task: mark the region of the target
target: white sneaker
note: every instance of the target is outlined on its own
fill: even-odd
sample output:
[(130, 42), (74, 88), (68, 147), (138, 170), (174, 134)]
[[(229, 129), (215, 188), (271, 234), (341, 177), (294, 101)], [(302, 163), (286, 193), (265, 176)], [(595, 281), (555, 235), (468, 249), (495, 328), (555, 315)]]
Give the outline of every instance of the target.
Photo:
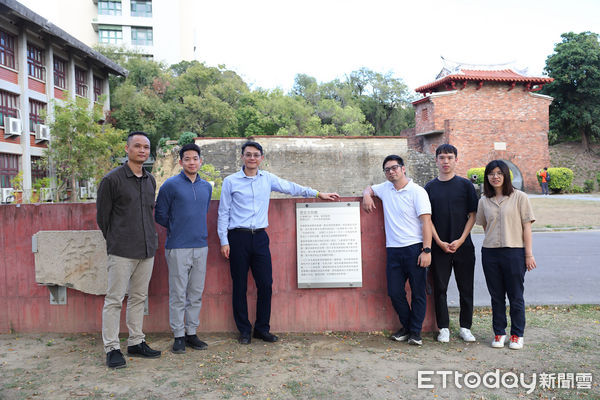
[(470, 329), (464, 328), (461, 327), (459, 333), (460, 337), (466, 342), (474, 342), (477, 340), (471, 332)]
[(448, 343), (450, 338), (450, 333), (448, 328), (441, 328), (438, 335), (437, 340), (438, 341), (444, 343)]
[(518, 350), (523, 348), (523, 337), (519, 337), (515, 335), (513, 335), (510, 337), (510, 341), (509, 348), (512, 349)]
[(495, 335), (494, 341), (491, 343), (491, 347), (496, 348), (503, 348), (505, 343), (506, 335)]

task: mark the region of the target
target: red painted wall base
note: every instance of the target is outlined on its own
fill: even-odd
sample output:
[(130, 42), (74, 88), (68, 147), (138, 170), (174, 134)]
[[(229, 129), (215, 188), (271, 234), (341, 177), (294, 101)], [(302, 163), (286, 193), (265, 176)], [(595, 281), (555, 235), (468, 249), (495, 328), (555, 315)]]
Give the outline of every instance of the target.
[[(271, 199), (268, 233), (270, 237), (273, 266), (273, 288), (271, 328), (274, 332), (367, 331), (394, 330), (399, 327), (399, 321), (387, 295), (385, 268), (385, 241), (382, 206), (373, 214), (361, 213), (363, 284), (362, 288), (298, 289), (296, 277), (295, 203), (300, 202), (314, 202), (314, 199)], [(34, 256), (31, 250), (31, 236), (40, 230), (96, 230), (95, 204), (91, 203), (64, 204), (1, 205), (0, 213), (0, 332), (101, 332), (101, 314), (104, 298), (67, 289), (67, 305), (49, 305), (49, 289), (35, 282)], [(231, 308), (231, 281), (228, 262), (219, 254), (220, 246), (216, 232), (218, 201), (212, 201), (208, 215), (209, 245), (207, 272), (199, 330), (203, 332), (236, 331)], [(149, 315), (145, 317), (144, 328), (145, 332), (169, 332), (168, 313), (168, 273), (164, 255), (165, 229), (158, 227), (160, 250), (156, 253), (154, 270), (149, 289)], [(436, 327), (432, 296), (428, 295), (427, 311), (422, 331), (434, 331)], [(250, 321), (254, 318), (256, 291), (253, 280), (249, 278), (249, 303)], [(127, 331), (123, 310), (121, 328), (123, 332)], [(358, 198), (345, 198), (344, 201), (358, 201)]]

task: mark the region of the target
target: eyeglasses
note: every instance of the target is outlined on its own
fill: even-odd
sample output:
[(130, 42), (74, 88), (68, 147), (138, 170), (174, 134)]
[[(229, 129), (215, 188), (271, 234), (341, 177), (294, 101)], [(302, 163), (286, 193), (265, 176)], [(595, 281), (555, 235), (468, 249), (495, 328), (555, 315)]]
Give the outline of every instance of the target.
[(260, 153), (244, 153), (244, 157), (247, 158), (259, 158), (263, 155)]
[(398, 170), (398, 169), (402, 166), (397, 164), (390, 167), (384, 168), (383, 169), (384, 173), (386, 174), (390, 172), (390, 171), (394, 171), (394, 172)]
[(503, 173), (499, 172), (501, 173), (491, 173), (487, 175), (489, 179), (490, 178), (498, 177), (502, 177), (504, 176)]

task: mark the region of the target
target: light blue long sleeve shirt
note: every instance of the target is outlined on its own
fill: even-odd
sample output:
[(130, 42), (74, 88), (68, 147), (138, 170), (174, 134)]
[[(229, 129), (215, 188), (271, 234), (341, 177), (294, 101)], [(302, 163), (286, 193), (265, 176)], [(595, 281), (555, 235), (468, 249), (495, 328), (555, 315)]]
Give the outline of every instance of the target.
[(257, 176), (246, 176), (243, 170), (226, 177), (223, 182), (218, 212), (218, 233), (222, 247), (229, 244), (227, 236), (228, 230), (239, 228), (259, 229), (268, 227), (268, 211), (271, 191), (275, 191), (293, 196), (316, 197), (317, 191), (309, 187), (304, 187), (278, 177), (266, 171), (258, 170)]

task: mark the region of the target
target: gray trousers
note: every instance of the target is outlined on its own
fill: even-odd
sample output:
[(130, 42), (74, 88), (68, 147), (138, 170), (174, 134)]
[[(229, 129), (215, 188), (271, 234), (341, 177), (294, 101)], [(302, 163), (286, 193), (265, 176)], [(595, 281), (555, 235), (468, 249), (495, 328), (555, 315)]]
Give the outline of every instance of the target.
[(108, 285), (102, 315), (102, 333), (105, 352), (120, 349), (119, 335), (122, 304), (125, 294), (128, 293), (126, 316), (126, 323), (129, 331), (128, 346), (137, 345), (146, 339), (142, 331), (144, 312), (144, 303), (147, 297), (149, 283), (153, 269), (154, 257), (143, 259), (130, 259), (108, 254)]
[(205, 281), (208, 247), (196, 248), (166, 249), (165, 253), (169, 271), (169, 322), (175, 337), (181, 337), (185, 334), (192, 335), (196, 334), (202, 302), (202, 297)]

